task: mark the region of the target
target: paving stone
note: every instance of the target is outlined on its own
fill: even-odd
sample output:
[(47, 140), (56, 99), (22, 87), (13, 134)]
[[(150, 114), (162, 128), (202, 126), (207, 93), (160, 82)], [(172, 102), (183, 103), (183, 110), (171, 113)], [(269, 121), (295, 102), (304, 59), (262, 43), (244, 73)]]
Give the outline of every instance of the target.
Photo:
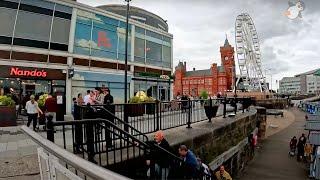
[(27, 139), (22, 139), (24, 140), (19, 140), (18, 143), (18, 148), (23, 147), (30, 146), (27, 141)]
[(8, 142), (7, 147), (7, 149), (5, 150), (9, 151), (13, 150), (17, 150), (18, 148), (17, 142)]
[(19, 155), (17, 150), (11, 150), (7, 151), (4, 151), (0, 153), (0, 159), (9, 158), (14, 158), (19, 156), (17, 155)]
[(23, 156), (37, 154), (37, 150), (38, 146), (34, 145), (36, 146), (31, 146), (23, 147), (19, 148), (18, 151), (19, 155), (23, 157)]
[(0, 143), (0, 152), (6, 151), (7, 143)]

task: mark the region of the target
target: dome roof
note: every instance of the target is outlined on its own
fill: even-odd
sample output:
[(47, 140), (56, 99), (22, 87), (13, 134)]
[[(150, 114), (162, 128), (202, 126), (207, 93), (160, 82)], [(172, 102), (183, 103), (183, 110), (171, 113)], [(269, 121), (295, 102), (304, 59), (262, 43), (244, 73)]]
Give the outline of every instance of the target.
[[(155, 14), (140, 8), (132, 6), (130, 6), (130, 18), (140, 22), (151, 26), (162, 30), (168, 32), (168, 25), (164, 19)], [(126, 16), (126, 5), (102, 5), (104, 6), (100, 6), (96, 7), (113, 13), (120, 15), (125, 16)]]

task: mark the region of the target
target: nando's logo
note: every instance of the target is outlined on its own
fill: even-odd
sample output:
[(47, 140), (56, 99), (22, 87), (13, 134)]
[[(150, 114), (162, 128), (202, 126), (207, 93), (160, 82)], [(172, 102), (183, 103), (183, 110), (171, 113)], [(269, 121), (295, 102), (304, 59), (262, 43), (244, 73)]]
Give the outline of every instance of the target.
[(25, 70), (15, 67), (11, 67), (10, 71), (10, 75), (13, 76), (17, 76), (34, 77), (47, 77), (47, 72), (44, 70), (32, 69), (34, 70)]

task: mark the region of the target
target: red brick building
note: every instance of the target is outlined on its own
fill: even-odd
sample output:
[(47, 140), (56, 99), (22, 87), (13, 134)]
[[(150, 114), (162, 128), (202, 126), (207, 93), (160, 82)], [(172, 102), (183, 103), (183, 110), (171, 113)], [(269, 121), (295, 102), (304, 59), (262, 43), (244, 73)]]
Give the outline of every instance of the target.
[(191, 71), (186, 71), (186, 62), (180, 62), (175, 68), (174, 95), (175, 96), (185, 94), (193, 96), (199, 96), (202, 90), (206, 90), (210, 95), (216, 95), (219, 93), (223, 94), (225, 92), (232, 89), (235, 73), (234, 48), (229, 44), (228, 39), (226, 39), (224, 45), (225, 46), (220, 47), (221, 61), (221, 66), (217, 66), (214, 62), (209, 69), (201, 70), (195, 70), (195, 68)]

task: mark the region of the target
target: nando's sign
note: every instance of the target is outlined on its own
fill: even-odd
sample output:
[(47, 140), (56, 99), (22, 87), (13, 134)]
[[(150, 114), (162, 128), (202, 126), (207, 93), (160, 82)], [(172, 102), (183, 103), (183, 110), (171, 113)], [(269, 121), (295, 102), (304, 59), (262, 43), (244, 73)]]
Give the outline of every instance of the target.
[(10, 72), (10, 76), (15, 76), (32, 77), (41, 77), (43, 78), (47, 77), (47, 72), (44, 70), (38, 69), (36, 68), (32, 70), (26, 70), (16, 67), (11, 67)]
[(27, 67), (9, 66), (0, 66), (0, 77), (3, 78), (13, 78), (32, 79), (42, 79), (61, 80), (65, 80), (66, 78), (66, 74), (61, 71), (63, 70), (55, 69), (35, 68), (31, 67)]

